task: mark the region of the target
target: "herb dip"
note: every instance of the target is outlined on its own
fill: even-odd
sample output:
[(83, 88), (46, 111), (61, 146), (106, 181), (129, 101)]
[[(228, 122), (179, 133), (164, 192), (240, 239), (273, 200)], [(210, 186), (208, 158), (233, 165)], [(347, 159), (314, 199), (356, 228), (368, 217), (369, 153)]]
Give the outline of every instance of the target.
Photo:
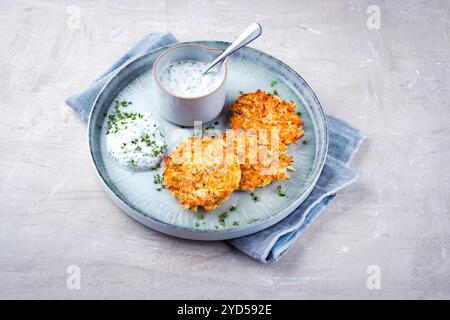
[(110, 157), (120, 165), (128, 168), (132, 170), (141, 171), (157, 168), (167, 149), (167, 145), (165, 142), (163, 133), (160, 128), (158, 123), (151, 115), (147, 113), (125, 112), (122, 107), (126, 107), (132, 103), (124, 101), (120, 103), (116, 100), (114, 108), (114, 112), (107, 115), (106, 145), (107, 151)]
[(202, 72), (208, 67), (208, 63), (192, 60), (182, 60), (170, 63), (161, 70), (159, 74), (158, 79), (162, 86), (171, 93), (178, 96), (189, 98), (203, 96), (213, 91), (219, 87), (224, 77), (223, 72), (223, 68), (220, 70), (213, 68), (205, 74)]

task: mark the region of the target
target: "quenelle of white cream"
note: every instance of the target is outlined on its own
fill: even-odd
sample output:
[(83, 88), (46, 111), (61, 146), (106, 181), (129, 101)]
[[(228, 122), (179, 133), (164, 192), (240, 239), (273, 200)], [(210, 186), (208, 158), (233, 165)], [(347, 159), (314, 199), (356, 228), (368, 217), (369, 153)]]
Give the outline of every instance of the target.
[[(106, 135), (106, 145), (108, 153), (112, 159), (120, 165), (135, 171), (140, 171), (153, 169), (159, 165), (167, 149), (163, 134), (157, 121), (149, 113), (129, 113), (133, 116), (128, 116), (129, 114), (121, 113), (121, 117), (120, 121), (115, 121), (109, 128)], [(117, 112), (115, 116), (117, 119)]]
[(207, 94), (218, 88), (223, 80), (223, 69), (218, 67), (212, 69), (205, 74), (202, 72), (207, 68), (208, 63), (192, 60), (182, 60), (169, 63), (161, 70), (158, 76), (158, 79), (160, 83), (166, 90), (175, 95), (188, 98), (199, 97)]

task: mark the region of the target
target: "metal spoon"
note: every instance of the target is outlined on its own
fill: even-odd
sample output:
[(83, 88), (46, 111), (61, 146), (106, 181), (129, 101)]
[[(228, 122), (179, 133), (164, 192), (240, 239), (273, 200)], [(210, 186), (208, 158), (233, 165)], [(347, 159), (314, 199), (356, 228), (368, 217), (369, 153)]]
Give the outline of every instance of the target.
[(262, 28), (259, 23), (253, 22), (228, 48), (209, 65), (205, 70), (203, 74), (207, 73), (210, 69), (230, 55), (241, 48), (254, 40), (262, 34)]

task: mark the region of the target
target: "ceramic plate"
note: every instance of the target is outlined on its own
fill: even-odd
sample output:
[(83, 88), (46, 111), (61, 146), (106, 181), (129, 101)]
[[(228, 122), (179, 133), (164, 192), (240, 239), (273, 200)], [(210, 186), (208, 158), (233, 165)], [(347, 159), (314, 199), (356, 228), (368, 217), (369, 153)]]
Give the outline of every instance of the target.
[[(111, 160), (107, 153), (105, 145), (105, 115), (116, 99), (133, 101), (133, 105), (129, 107), (139, 112), (149, 112), (159, 120), (164, 130), (170, 151), (181, 141), (192, 135), (192, 128), (181, 128), (166, 121), (158, 115), (154, 97), (154, 82), (151, 75), (152, 66), (155, 60), (166, 47), (155, 50), (137, 58), (121, 68), (117, 73), (104, 87), (97, 98), (90, 116), (88, 130), (89, 147), (94, 166), (104, 188), (113, 201), (129, 215), (149, 227), (174, 236), (199, 240), (217, 240), (241, 237), (264, 229), (280, 221), (292, 212), (308, 196), (315, 184), (322, 170), (327, 150), (327, 129), (323, 111), (317, 98), (306, 82), (293, 70), (277, 59), (260, 51), (247, 47), (233, 54), (228, 64), (227, 92), (226, 105), (223, 112), (213, 123), (217, 121), (216, 129), (223, 130), (228, 127), (228, 105), (238, 97), (240, 91), (252, 92), (259, 88), (269, 91), (271, 82), (275, 80), (278, 93), (281, 98), (294, 101), (303, 117), (305, 135), (297, 144), (288, 146), (288, 153), (294, 157), (294, 167), (297, 172), (289, 172), (290, 180), (276, 182), (255, 191), (258, 201), (247, 192), (236, 192), (218, 209), (205, 213), (194, 213), (182, 207), (167, 189), (159, 191), (153, 181), (154, 174), (163, 174), (163, 166), (157, 170), (145, 172), (131, 172), (119, 166)], [(230, 43), (211, 41), (201, 41), (196, 43), (216, 48), (226, 48)], [(281, 197), (276, 193), (279, 185), (285, 188), (286, 196)], [(225, 211), (228, 216), (224, 221), (218, 217)], [(228, 210), (233, 206), (237, 208), (233, 211)]]

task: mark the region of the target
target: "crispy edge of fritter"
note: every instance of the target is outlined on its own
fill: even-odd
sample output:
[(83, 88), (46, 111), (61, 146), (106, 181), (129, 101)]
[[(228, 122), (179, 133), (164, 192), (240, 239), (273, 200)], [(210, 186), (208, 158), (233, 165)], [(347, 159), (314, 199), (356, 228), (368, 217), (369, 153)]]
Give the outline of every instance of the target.
[[(196, 189), (196, 185), (200, 182), (195, 180), (202, 176), (205, 172), (200, 172), (195, 171), (200, 168), (200, 171), (205, 170), (201, 166), (206, 165), (202, 162), (201, 164), (194, 164), (193, 157), (190, 155), (191, 161), (183, 162), (179, 164), (174, 163), (173, 156), (184, 148), (186, 143), (190, 142), (191, 144), (189, 151), (192, 155), (195, 144), (200, 138), (192, 137), (188, 140), (180, 143), (171, 154), (165, 157), (164, 181), (166, 185), (171, 192), (184, 207), (195, 212), (200, 207), (208, 211), (218, 208), (225, 201), (231, 196), (232, 192), (238, 188), (241, 176), (240, 166), (237, 160), (237, 156), (233, 155), (236, 158), (230, 163), (218, 163), (216, 170), (210, 170), (210, 174), (215, 175), (219, 174), (222, 178), (224, 185), (220, 188), (213, 189), (211, 184), (211, 190), (207, 185), (206, 188), (208, 195), (204, 198), (194, 196), (194, 192), (202, 190), (206, 182), (203, 182), (202, 188)], [(204, 135), (201, 142), (202, 148), (206, 144), (220, 142), (215, 139), (222, 139), (225, 137), (212, 138)], [(180, 175), (183, 181), (177, 183), (173, 183), (172, 178), (179, 180)], [(186, 184), (190, 188), (185, 188)], [(223, 147), (227, 146), (224, 142)]]
[[(296, 105), (293, 101), (288, 102), (278, 97), (259, 89), (253, 93), (247, 93), (240, 95), (230, 107), (231, 114), (230, 125), (232, 129), (270, 129), (276, 126), (279, 130), (280, 138), (284, 144), (293, 144), (305, 134), (302, 129), (303, 123), (301, 119), (301, 115), (295, 112)], [(275, 116), (275, 120), (269, 118)]]
[[(241, 173), (241, 179), (238, 190), (243, 191), (252, 191), (257, 188), (266, 186), (272, 182), (281, 180), (288, 179), (287, 170), (293, 161), (292, 157), (286, 154), (286, 145), (280, 142), (278, 143), (278, 147), (274, 147), (271, 143), (270, 137), (263, 136), (263, 137), (251, 130), (246, 131), (242, 130), (237, 130), (232, 132), (227, 132), (227, 144), (233, 143), (232, 148), (237, 155), (240, 163)], [(258, 148), (250, 152), (250, 146)]]

